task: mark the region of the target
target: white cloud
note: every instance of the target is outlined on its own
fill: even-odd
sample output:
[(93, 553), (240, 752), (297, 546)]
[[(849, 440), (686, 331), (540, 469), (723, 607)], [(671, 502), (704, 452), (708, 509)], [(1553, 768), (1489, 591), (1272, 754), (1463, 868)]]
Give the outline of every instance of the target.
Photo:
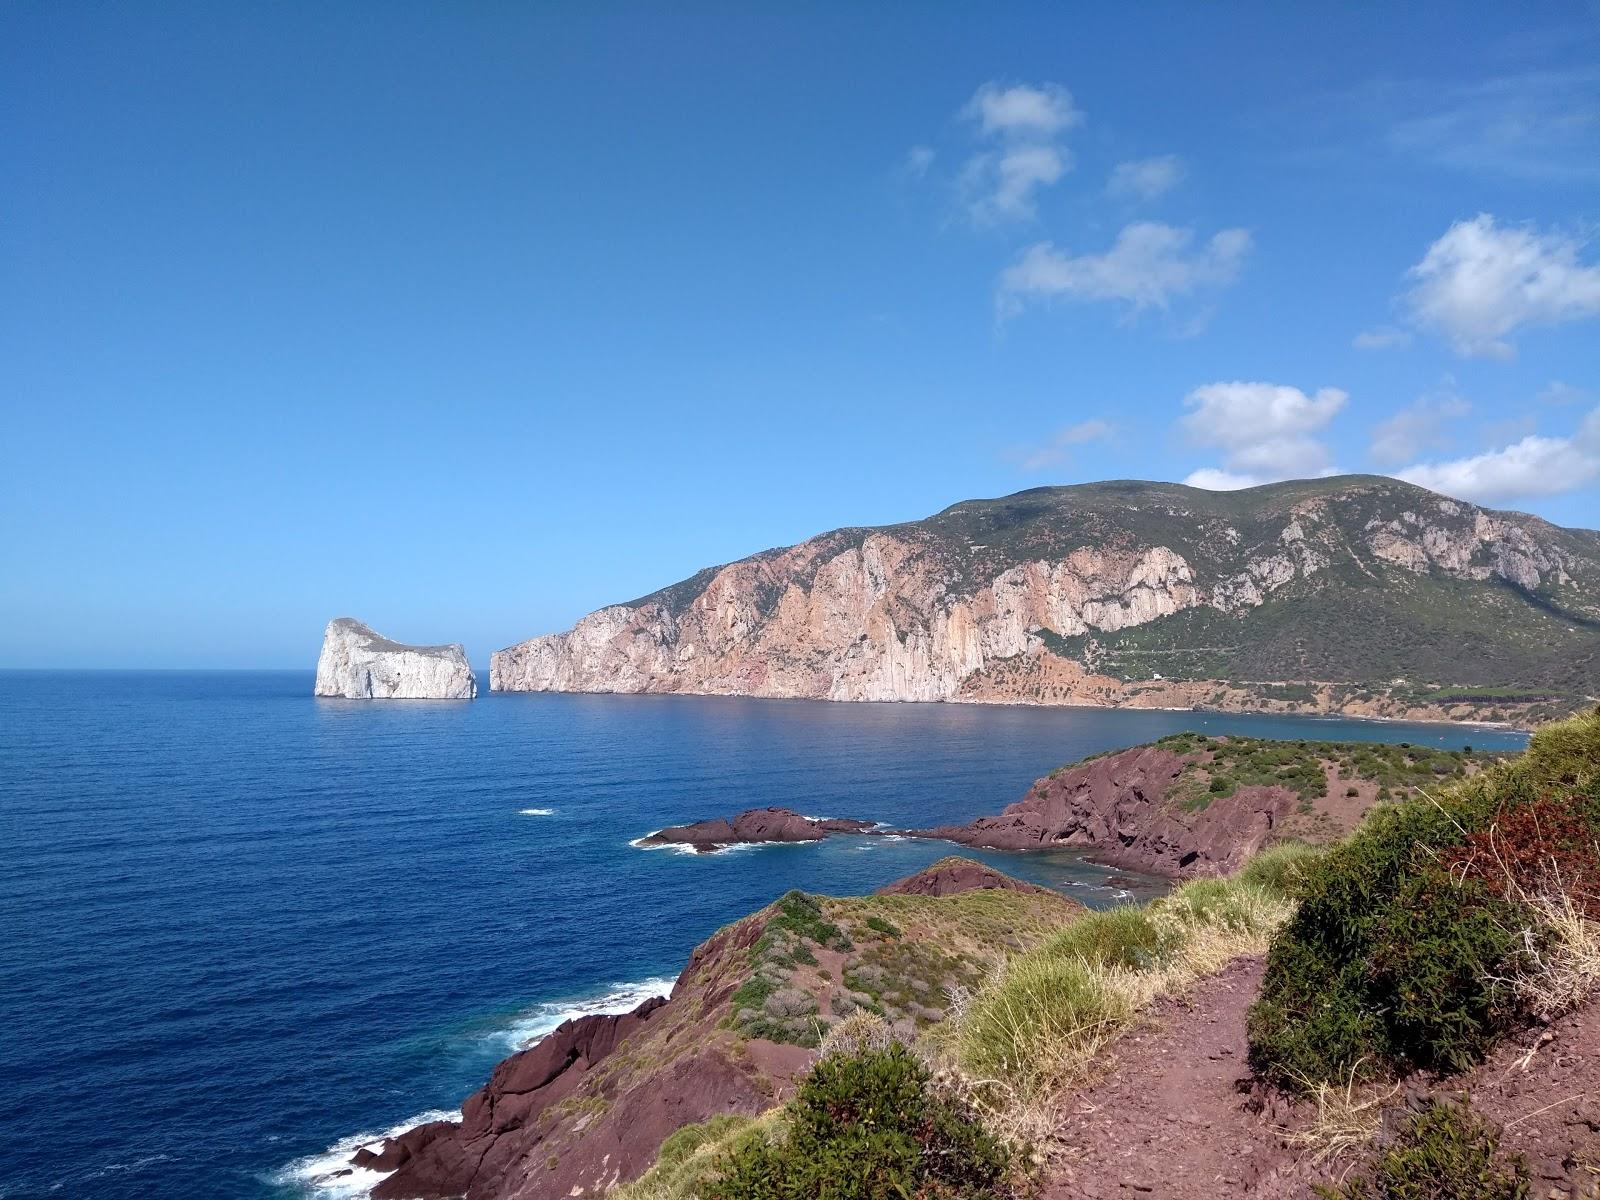
[(1440, 393), (1423, 397), (1379, 424), (1373, 431), (1369, 447), (1369, 456), (1381, 465), (1392, 466), (1412, 460), (1426, 451), (1443, 449), (1449, 444), (1443, 433), (1447, 422), (1465, 416), (1470, 410), (1470, 404), (1449, 390)]
[(1258, 486), (1265, 481), (1252, 476), (1234, 473), (1214, 468), (1201, 468), (1189, 474), (1182, 482), (1189, 486), (1216, 491), (1229, 491)]
[(1063, 296), (1083, 300), (1114, 300), (1128, 303), (1136, 311), (1148, 308), (1167, 308), (1172, 300), (1205, 288), (1225, 286), (1236, 278), (1240, 265), (1252, 247), (1251, 235), (1244, 229), (1223, 230), (1199, 247), (1191, 247), (1193, 232), (1151, 221), (1126, 225), (1105, 255), (1066, 256), (1048, 241), (1035, 244), (1002, 273), (999, 284), (1001, 314), (1013, 313), (1028, 300)]
[(1141, 160), (1127, 161), (1117, 164), (1111, 173), (1106, 190), (1108, 195), (1117, 198), (1152, 200), (1169, 191), (1181, 181), (1185, 173), (1182, 161), (1176, 155), (1166, 155)]
[(1580, 489), (1600, 482), (1600, 407), (1592, 410), (1571, 437), (1526, 436), (1507, 446), (1478, 455), (1434, 463), (1419, 463), (1395, 473), (1399, 478), (1448, 495), (1492, 503), (1520, 497), (1547, 495)]
[(1584, 266), (1578, 260), (1580, 243), (1557, 233), (1543, 234), (1526, 227), (1498, 227), (1493, 216), (1482, 214), (1471, 220), (1456, 223), (1428, 249), (1422, 261), (1407, 273), (1416, 283), (1405, 298), (1416, 323), (1444, 334), (1458, 354), (1510, 357), (1516, 352), (1506, 338), (1522, 326), (1560, 323), (1600, 314), (1600, 266)]
[(1095, 441), (1108, 440), (1115, 431), (1111, 423), (1096, 417), (1058, 430), (1045, 445), (1022, 453), (1018, 458), (1018, 464), (1024, 471), (1034, 471), (1065, 462), (1071, 447)]
[(962, 110), (962, 115), (977, 125), (980, 137), (992, 146), (970, 157), (961, 172), (961, 184), (972, 220), (983, 225), (1031, 219), (1036, 213), (1037, 192), (1056, 183), (1074, 165), (1070, 152), (1059, 142), (1059, 135), (1083, 119), (1066, 90), (1054, 84), (1005, 86), (991, 82), (982, 86)]
[(1198, 469), (1185, 480), (1193, 486), (1225, 490), (1290, 478), (1314, 477), (1334, 473), (1327, 447), (1316, 436), (1347, 403), (1347, 393), (1337, 388), (1324, 388), (1309, 396), (1298, 388), (1261, 382), (1232, 381), (1205, 385), (1190, 392), (1183, 402), (1191, 411), (1180, 421), (1191, 442), (1223, 451), (1223, 469)]
[(919, 145), (911, 148), (907, 153), (902, 163), (902, 172), (909, 178), (919, 180), (925, 177), (936, 157), (935, 151), (927, 146)]
[(1373, 330), (1362, 331), (1355, 336), (1352, 343), (1355, 348), (1365, 350), (1377, 350), (1407, 347), (1412, 339), (1410, 333), (1390, 327), (1381, 327)]
[(1083, 114), (1076, 108), (1069, 92), (1058, 85), (1048, 83), (1037, 86), (1022, 84), (1006, 86), (992, 81), (981, 86), (962, 111), (964, 116), (977, 121), (983, 134), (1010, 138), (1048, 138), (1082, 122)]

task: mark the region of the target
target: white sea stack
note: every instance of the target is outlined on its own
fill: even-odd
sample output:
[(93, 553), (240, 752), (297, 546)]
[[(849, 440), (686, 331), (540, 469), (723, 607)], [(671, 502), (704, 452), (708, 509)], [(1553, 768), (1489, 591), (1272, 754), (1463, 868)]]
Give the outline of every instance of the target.
[(397, 643), (379, 634), (361, 622), (343, 616), (328, 623), (319, 659), (314, 692), (315, 696), (359, 699), (474, 699), (478, 686), (462, 645), (415, 646)]

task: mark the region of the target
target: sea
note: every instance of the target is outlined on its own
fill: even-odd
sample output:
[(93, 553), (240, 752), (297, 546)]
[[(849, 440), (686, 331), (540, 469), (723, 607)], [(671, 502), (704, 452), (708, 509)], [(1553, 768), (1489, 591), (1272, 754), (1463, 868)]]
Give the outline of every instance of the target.
[[(263, 1199), (359, 1196), (363, 1179), (336, 1175), (353, 1147), (431, 1116), (453, 1114), (500, 1058), (575, 1014), (623, 1010), (667, 989), (696, 942), (792, 888), (846, 895), (876, 888), (952, 851), (945, 843), (862, 837), (698, 855), (631, 844), (661, 826), (770, 805), (912, 827), (964, 821), (1013, 801), (1041, 774), (1086, 755), (1183, 731), (1517, 749), (1523, 735), (1494, 729), (1186, 712), (934, 704), (856, 704), (728, 698), (487, 694), (472, 702), (359, 702), (313, 699), (311, 672), (0, 672), (0, 1197)], [(1158, 880), (1119, 879), (1070, 852), (1023, 855), (974, 855), (1097, 907), (1157, 894)]]

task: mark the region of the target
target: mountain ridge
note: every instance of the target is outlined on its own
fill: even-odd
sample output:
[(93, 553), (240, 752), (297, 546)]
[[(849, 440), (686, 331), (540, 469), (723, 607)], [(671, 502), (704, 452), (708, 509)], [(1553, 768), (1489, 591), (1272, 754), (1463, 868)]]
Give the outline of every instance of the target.
[(1031, 489), (1002, 497), (959, 501), (922, 520), (879, 526), (848, 526), (712, 567), (627, 603), (601, 608), (564, 633), (535, 638), (496, 653), (491, 660), (492, 689), (763, 695), (853, 700), (945, 700), (1228, 708), (1528, 722), (1571, 710), (1592, 690), (1600, 644), (1600, 532), (1561, 528), (1532, 515), (1484, 508), (1383, 476), (1339, 476), (1223, 492), (1134, 480)]

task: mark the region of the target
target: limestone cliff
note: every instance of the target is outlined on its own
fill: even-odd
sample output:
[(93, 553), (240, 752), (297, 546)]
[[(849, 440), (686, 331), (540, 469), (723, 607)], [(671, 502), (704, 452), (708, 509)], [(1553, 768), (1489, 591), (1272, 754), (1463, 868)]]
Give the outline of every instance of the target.
[(1485, 716), (1497, 707), (1568, 706), (1592, 690), (1600, 638), (1600, 534), (1556, 527), (1531, 516), (1487, 510), (1384, 477), (1345, 477), (1218, 493), (1172, 485), (1132, 482), (1040, 489), (997, 500), (965, 502), (918, 523), (837, 531), (716, 568), (636, 601), (599, 609), (565, 633), (534, 638), (493, 655), (490, 687), (505, 690), (698, 693), (853, 700), (965, 700), (1280, 708), (1396, 715)]
[(341, 617), (328, 623), (319, 660), (314, 691), (315, 696), (360, 699), (471, 699), (477, 695), (477, 683), (461, 645), (417, 646), (394, 643), (353, 618)]

